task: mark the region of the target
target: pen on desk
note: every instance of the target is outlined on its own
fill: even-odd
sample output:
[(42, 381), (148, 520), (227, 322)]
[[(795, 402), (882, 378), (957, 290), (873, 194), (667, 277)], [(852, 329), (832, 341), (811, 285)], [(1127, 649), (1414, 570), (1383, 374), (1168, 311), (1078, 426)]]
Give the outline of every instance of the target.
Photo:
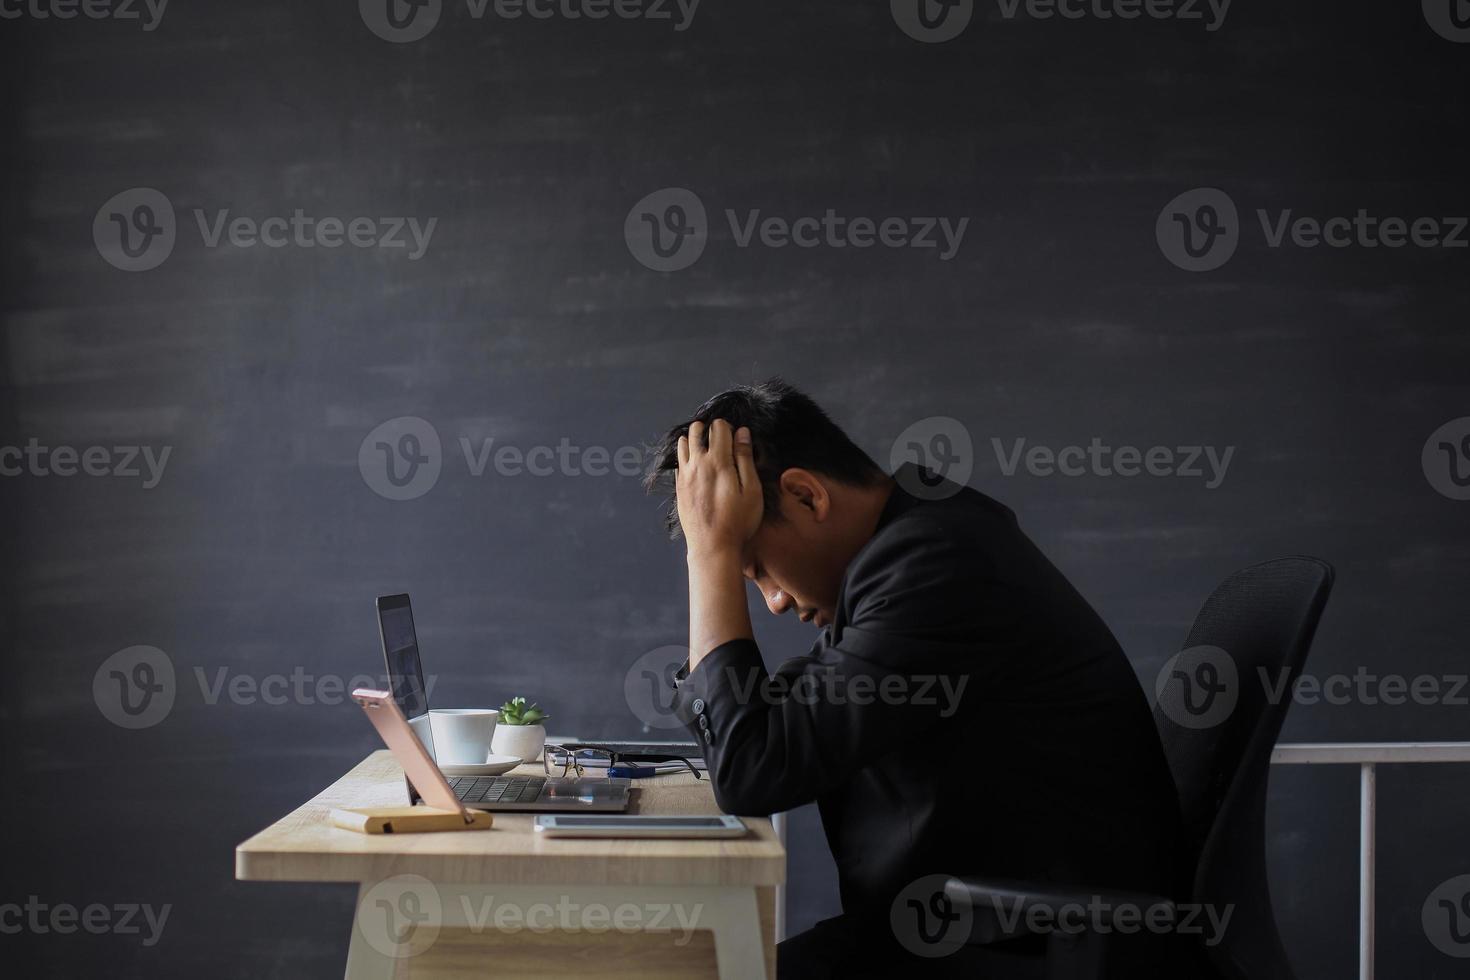
[[(607, 775), (612, 778), (645, 778), (658, 775), (689, 771), (682, 766), (650, 766), (618, 765), (607, 768)], [(700, 778), (697, 772), (694, 772), (696, 779)]]

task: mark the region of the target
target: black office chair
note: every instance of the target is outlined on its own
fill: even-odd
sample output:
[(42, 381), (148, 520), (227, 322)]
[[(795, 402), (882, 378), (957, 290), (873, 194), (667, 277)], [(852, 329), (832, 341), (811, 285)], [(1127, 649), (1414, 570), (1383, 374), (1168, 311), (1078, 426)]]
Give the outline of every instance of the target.
[[(1296, 980), (1279, 936), (1270, 899), (1264, 847), (1264, 820), (1270, 757), (1292, 699), (1267, 697), (1270, 690), (1290, 690), (1299, 675), (1333, 583), (1333, 567), (1313, 557), (1291, 557), (1251, 566), (1230, 576), (1206, 601), (1171, 672), (1179, 682), (1165, 685), (1154, 715), (1180, 799), (1184, 834), (1178, 902), (1233, 910), (1233, 916), (1215, 946), (1177, 932), (1153, 943), (1154, 954), (1171, 964), (1158, 980)], [(1053, 918), (1070, 903), (1097, 902), (1104, 912), (1095, 919), (1110, 927), (1106, 910), (1178, 906), (1165, 897), (1100, 893), (1096, 888), (957, 877), (945, 883), (947, 898), (976, 912), (970, 943), (985, 945), (1004, 939), (1026, 943), (1024, 915), (1020, 931), (1002, 935), (981, 916), (985, 909), (1025, 910), (1036, 906)], [(1028, 967), (1007, 967), (1006, 977), (1036, 976), (1052, 980), (1095, 980), (1127, 974), (1135, 980), (1150, 976), (1116, 962), (1109, 973), (1109, 935), (1074, 929), (1047, 933), (1043, 953), (1032, 956)], [(1237, 670), (1234, 704), (1220, 689), (1227, 662)], [(1272, 684), (1261, 683), (1263, 669)]]

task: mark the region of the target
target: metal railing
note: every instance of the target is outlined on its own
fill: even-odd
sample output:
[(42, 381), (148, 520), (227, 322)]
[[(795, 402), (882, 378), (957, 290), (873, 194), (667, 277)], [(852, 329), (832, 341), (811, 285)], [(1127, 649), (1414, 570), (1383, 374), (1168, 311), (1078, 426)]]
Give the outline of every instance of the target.
[(1408, 743), (1302, 743), (1277, 745), (1273, 751), (1271, 763), (1281, 765), (1357, 765), (1360, 770), (1360, 841), (1359, 980), (1372, 980), (1374, 973), (1375, 927), (1376, 821), (1376, 766), (1387, 764), (1470, 763), (1470, 742), (1412, 742)]

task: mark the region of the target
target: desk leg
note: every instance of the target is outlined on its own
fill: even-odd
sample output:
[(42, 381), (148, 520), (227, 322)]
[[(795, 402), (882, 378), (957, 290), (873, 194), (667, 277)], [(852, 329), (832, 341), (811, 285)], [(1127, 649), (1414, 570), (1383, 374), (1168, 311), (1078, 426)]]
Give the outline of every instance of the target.
[(390, 980), (413, 969), (412, 958), (430, 949), (442, 929), (464, 929), (474, 933), (494, 931), (573, 932), (710, 930), (713, 934), (717, 967), (721, 980), (767, 980), (768, 939), (763, 933), (756, 887), (712, 886), (608, 886), (432, 883), (414, 874), (360, 885), (345, 980)]
[[(775, 887), (775, 939), (778, 943), (786, 938), (786, 922), (787, 910), (786, 903), (787, 893), (785, 881)], [(788, 813), (774, 813), (771, 818), (774, 830), (784, 850), (788, 842), (787, 833)]]
[(374, 887), (371, 883), (363, 883), (359, 887), (344, 978), (348, 980), (394, 980), (397, 963), (394, 957), (380, 952), (368, 938), (367, 933), (375, 927), (367, 922), (368, 917), (376, 914), (369, 891)]
[(721, 980), (748, 978), (764, 980), (766, 973), (766, 957), (755, 890), (750, 888), (716, 888), (707, 890), (711, 893), (709, 906), (718, 909), (711, 923), (715, 936), (718, 971)]

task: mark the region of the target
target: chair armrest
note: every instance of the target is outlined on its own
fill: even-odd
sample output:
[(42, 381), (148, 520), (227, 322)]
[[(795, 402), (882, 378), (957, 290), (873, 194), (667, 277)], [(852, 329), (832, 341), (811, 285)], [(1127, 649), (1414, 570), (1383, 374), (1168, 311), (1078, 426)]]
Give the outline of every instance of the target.
[(1105, 890), (1056, 883), (956, 876), (945, 882), (945, 894), (953, 904), (970, 910), (973, 923), (970, 941), (978, 946), (1027, 935), (1072, 936), (1117, 932), (1166, 931), (1173, 927), (1177, 911), (1172, 899), (1147, 893)]

